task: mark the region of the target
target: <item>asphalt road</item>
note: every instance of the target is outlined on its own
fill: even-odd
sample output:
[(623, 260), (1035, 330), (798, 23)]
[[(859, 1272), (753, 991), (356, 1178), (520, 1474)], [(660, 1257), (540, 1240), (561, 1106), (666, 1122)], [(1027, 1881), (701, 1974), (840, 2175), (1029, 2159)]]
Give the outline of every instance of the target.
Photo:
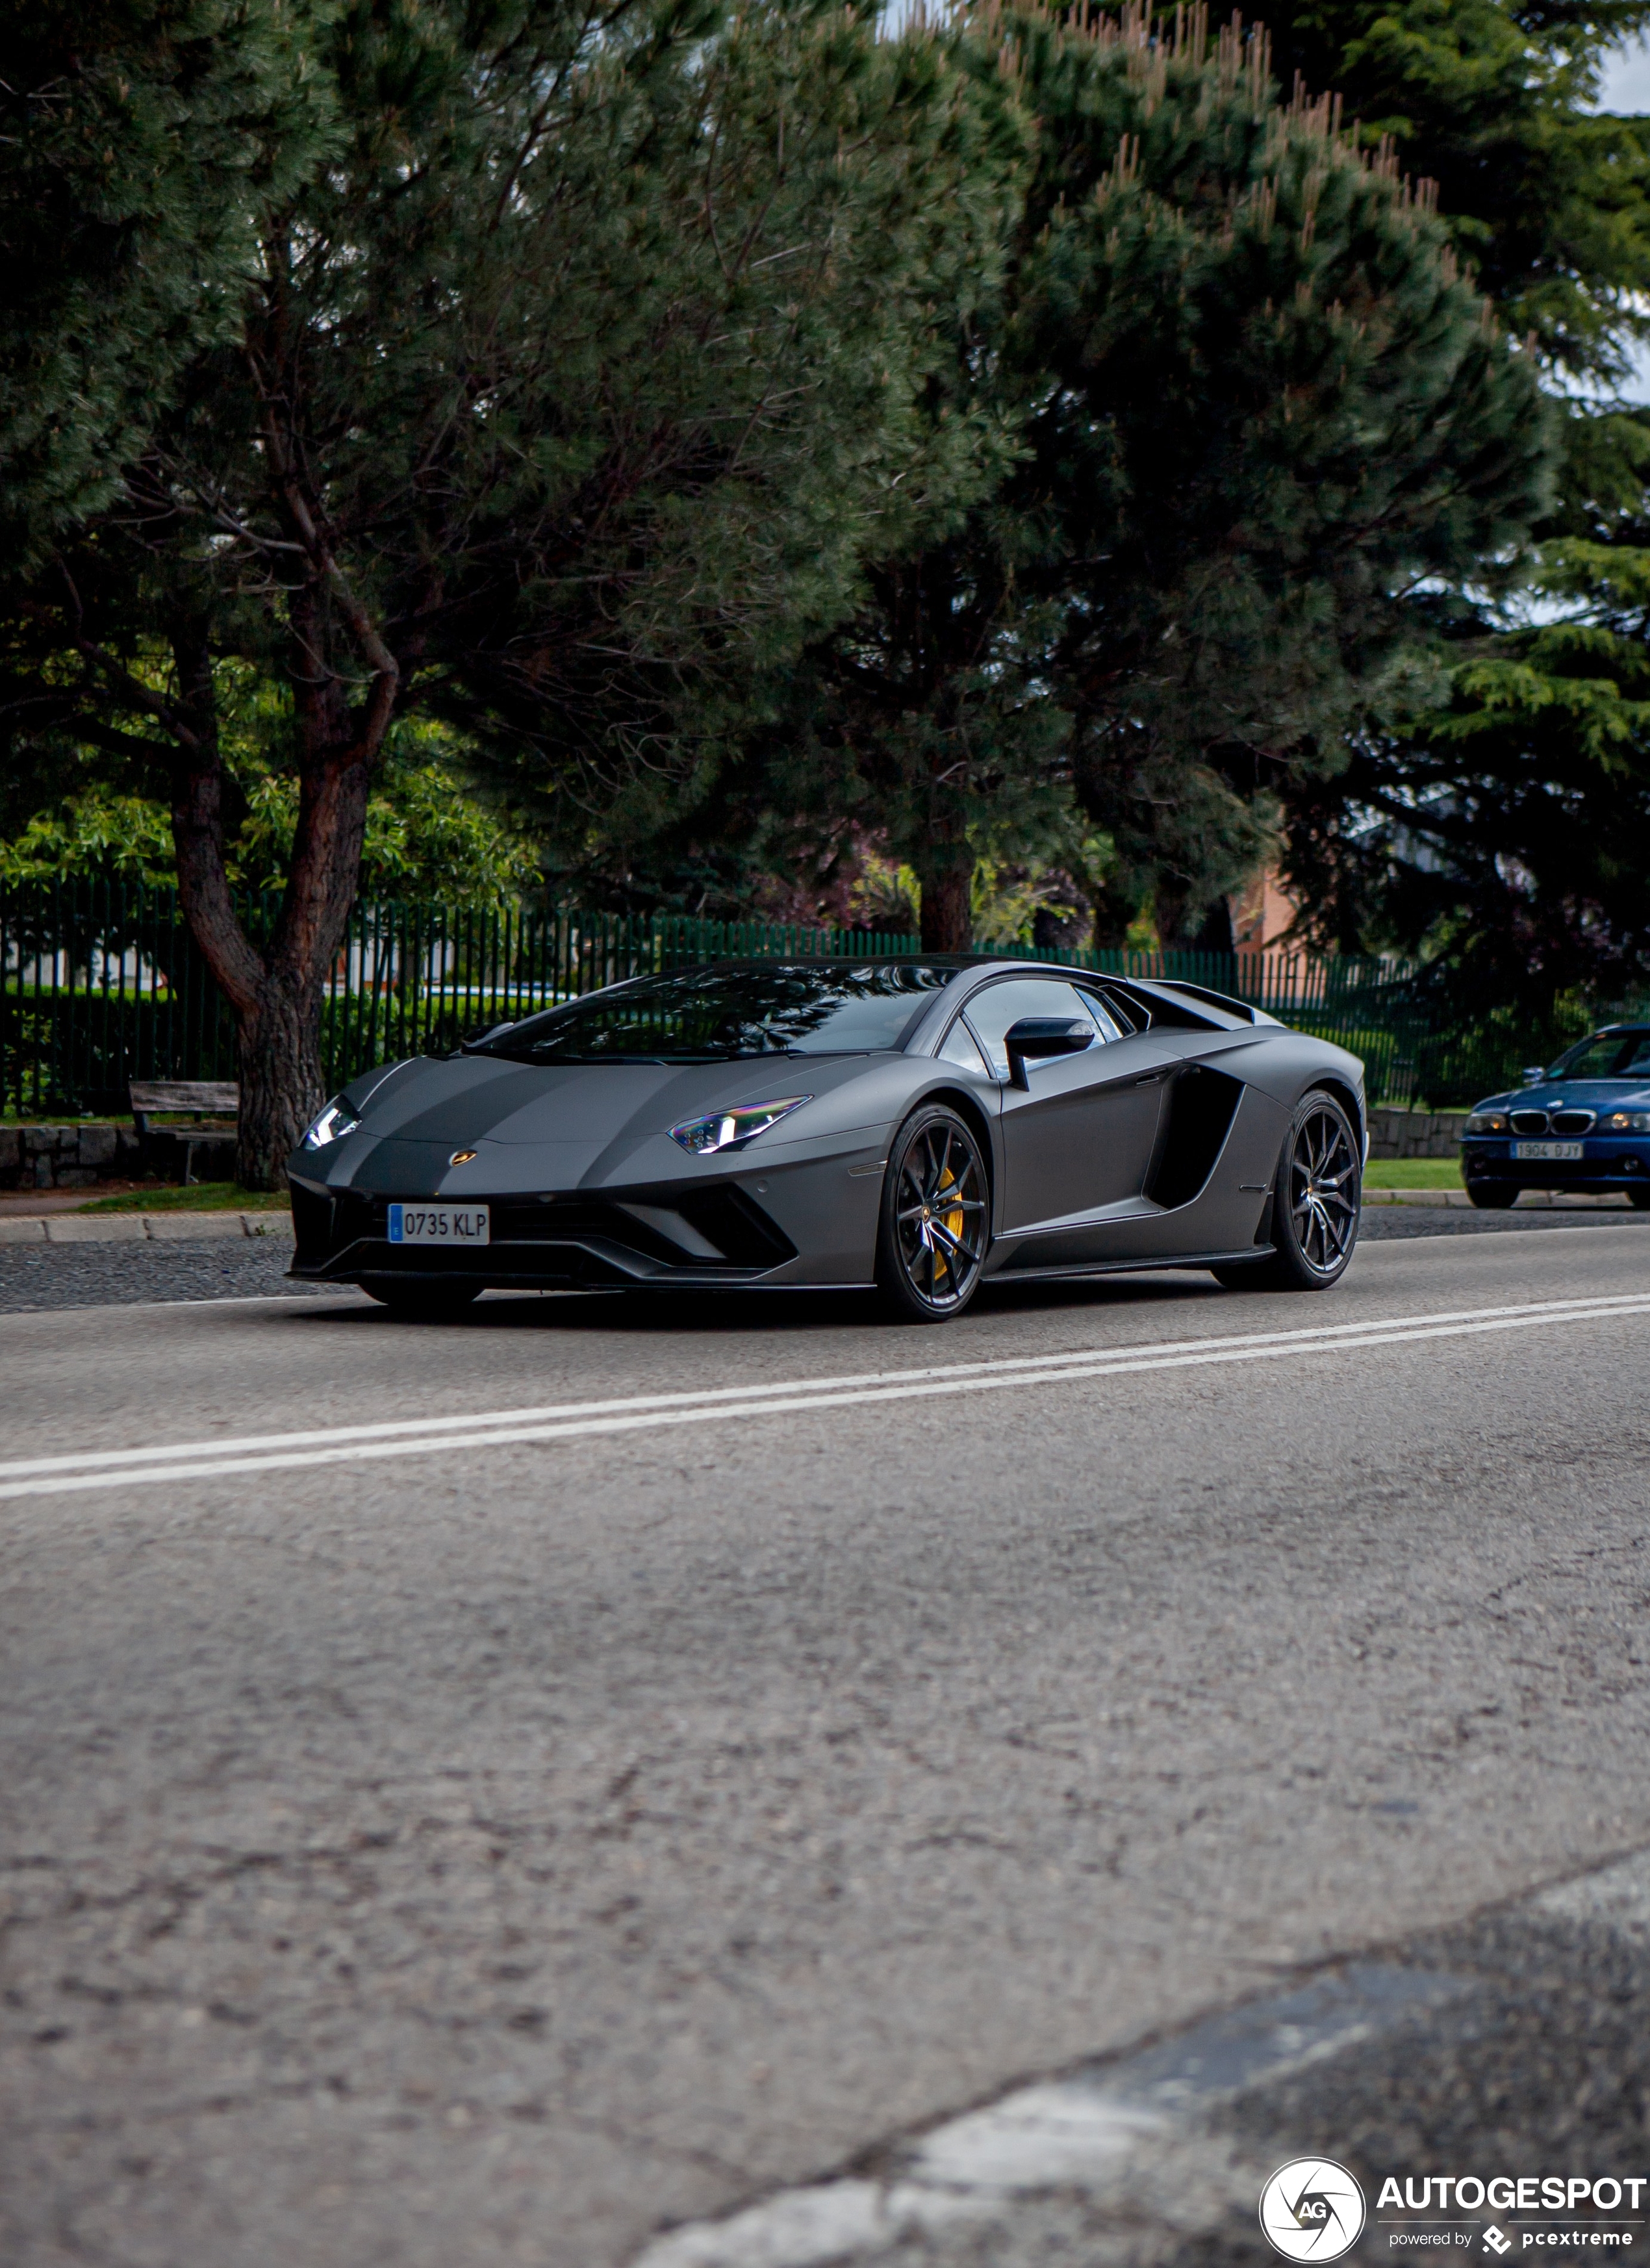
[[(322, 1296), (313, 1285), (286, 1279), (291, 1246), (286, 1238), (274, 1233), (256, 1239), (121, 1244), (0, 1246), (0, 1312), (274, 1295), (303, 1298)], [(1608, 1210), (1519, 1209), (1503, 1214), (1423, 1207), (1372, 1206), (1366, 1211), (1362, 1233), (1366, 1244), (1408, 1239), (1621, 1227), (1635, 1220), (1650, 1235), (1650, 1217)]]
[[(1581, 2102), (1599, 2151), (1645, 2149), (1646, 1994), (1635, 1940), (1530, 1906), (1535, 1892), (1649, 1845), (1650, 1244), (1627, 1222), (1369, 1244), (1328, 1299), (1233, 1295), (1193, 1275), (1000, 1294), (942, 1332), (884, 1328), (857, 1301), (638, 1307), (596, 1300), (489, 1300), (454, 1328), (409, 1326), (356, 1299), (75, 1308), (0, 1316), (6, 1419), (0, 1500), (0, 1823), (6, 1904), (0, 2001), (0, 2255), (11, 2268), (479, 2268), (822, 2261), (771, 2204), (1027, 2082), (1079, 2067), (1137, 2073), (1145, 2043), (1326, 1978), (1448, 1973), (1454, 1997), (1400, 1999), (1409, 2032), (1350, 2023), (1346, 2052), (1305, 2088), (1279, 2064), (1212, 2112), (1197, 2178), (1170, 2153), (1125, 2207), (1047, 2182), (1013, 2220), (922, 2226), (851, 2256), (992, 2263), (1241, 2256), (1253, 2250), (1252, 2168), (1288, 2142), (1418, 2173), (1465, 2102), (1515, 2174), (1573, 2145)], [(741, 2207), (770, 2213), (756, 2252), (715, 2225)]]

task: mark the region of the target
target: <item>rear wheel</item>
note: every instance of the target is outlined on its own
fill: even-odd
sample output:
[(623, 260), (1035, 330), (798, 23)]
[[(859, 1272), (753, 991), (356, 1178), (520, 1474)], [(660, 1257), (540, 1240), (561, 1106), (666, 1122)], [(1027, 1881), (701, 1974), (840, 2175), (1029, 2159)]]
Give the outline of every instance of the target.
[(1468, 1181), (1466, 1187), (1470, 1202), (1476, 1209), (1491, 1210), (1507, 1210), (1513, 1207), (1519, 1194), (1517, 1186), (1487, 1180)]
[(1650, 1187), (1636, 1186), (1629, 1189), (1628, 1193), (1630, 1204), (1635, 1210), (1650, 1211)]
[(458, 1283), (396, 1281), (390, 1278), (365, 1278), (360, 1287), (394, 1313), (413, 1320), (437, 1322), (455, 1318), (476, 1301), (482, 1286)]
[(990, 1240), (989, 1181), (980, 1144), (964, 1120), (953, 1110), (936, 1105), (921, 1108), (901, 1127), (891, 1148), (883, 1187), (876, 1279), (888, 1304), (902, 1321), (940, 1322), (961, 1311), (976, 1290)]
[(1279, 1160), (1272, 1201), (1273, 1253), (1263, 1260), (1223, 1264), (1212, 1270), (1219, 1281), (1233, 1289), (1322, 1290), (1335, 1283), (1347, 1266), (1357, 1240), (1361, 1208), (1360, 1147), (1346, 1112), (1328, 1094), (1314, 1091), (1298, 1106)]

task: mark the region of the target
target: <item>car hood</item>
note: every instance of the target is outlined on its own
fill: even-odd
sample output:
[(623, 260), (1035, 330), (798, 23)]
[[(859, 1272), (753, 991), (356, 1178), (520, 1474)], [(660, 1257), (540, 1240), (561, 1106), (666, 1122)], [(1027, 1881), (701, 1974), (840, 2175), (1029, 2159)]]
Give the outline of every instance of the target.
[(1473, 1106), (1475, 1112), (1514, 1108), (1589, 1108), (1597, 1110), (1650, 1107), (1650, 1083), (1622, 1079), (1543, 1082), (1530, 1088), (1494, 1095)]
[[(873, 1069), (900, 1060), (884, 1056), (746, 1058), (731, 1064), (533, 1066), (480, 1054), (447, 1060), (421, 1059), (365, 1076), (343, 1092), (362, 1114), (359, 1129), (326, 1152), (304, 1155), (303, 1166), (335, 1187), (434, 1189), (457, 1197), (490, 1188), (570, 1189), (634, 1174), (650, 1181), (689, 1175), (709, 1167), (726, 1171), (728, 1157), (698, 1159), (667, 1138), (671, 1126), (718, 1109), (798, 1094), (812, 1096), (823, 1110), (806, 1109), (784, 1123), (790, 1140), (837, 1130), (856, 1118), (856, 1098), (843, 1093)], [(451, 1168), (453, 1152), (475, 1151), (475, 1160)]]

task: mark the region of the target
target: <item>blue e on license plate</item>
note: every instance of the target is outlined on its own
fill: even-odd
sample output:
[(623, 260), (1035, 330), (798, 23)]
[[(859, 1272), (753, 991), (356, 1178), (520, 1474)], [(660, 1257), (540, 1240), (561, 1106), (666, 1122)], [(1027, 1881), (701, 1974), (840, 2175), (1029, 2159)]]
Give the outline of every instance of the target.
[(388, 1239), (392, 1243), (447, 1246), (486, 1246), (490, 1241), (490, 1213), (488, 1206), (416, 1205), (392, 1203), (388, 1207)]

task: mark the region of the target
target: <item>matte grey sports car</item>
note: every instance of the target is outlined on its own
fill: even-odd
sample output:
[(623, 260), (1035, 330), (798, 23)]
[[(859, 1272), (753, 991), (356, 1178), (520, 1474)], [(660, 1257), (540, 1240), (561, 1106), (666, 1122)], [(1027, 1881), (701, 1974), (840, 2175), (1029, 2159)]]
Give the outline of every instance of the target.
[(488, 1032), (450, 1057), (400, 1062), (355, 1079), (318, 1117), (289, 1163), (300, 1278), (355, 1282), (387, 1304), (431, 1314), (464, 1305), (486, 1287), (879, 1286), (897, 1314), (922, 1321), (956, 1314), (985, 1281), (1192, 1264), (1233, 1285), (1323, 1289), (1344, 1270), (1358, 1234), (1365, 1122), (1361, 1064), (1352, 1055), (1196, 986), (1093, 976), (1050, 965), (961, 957), (887, 961), (722, 963), (634, 979)]

